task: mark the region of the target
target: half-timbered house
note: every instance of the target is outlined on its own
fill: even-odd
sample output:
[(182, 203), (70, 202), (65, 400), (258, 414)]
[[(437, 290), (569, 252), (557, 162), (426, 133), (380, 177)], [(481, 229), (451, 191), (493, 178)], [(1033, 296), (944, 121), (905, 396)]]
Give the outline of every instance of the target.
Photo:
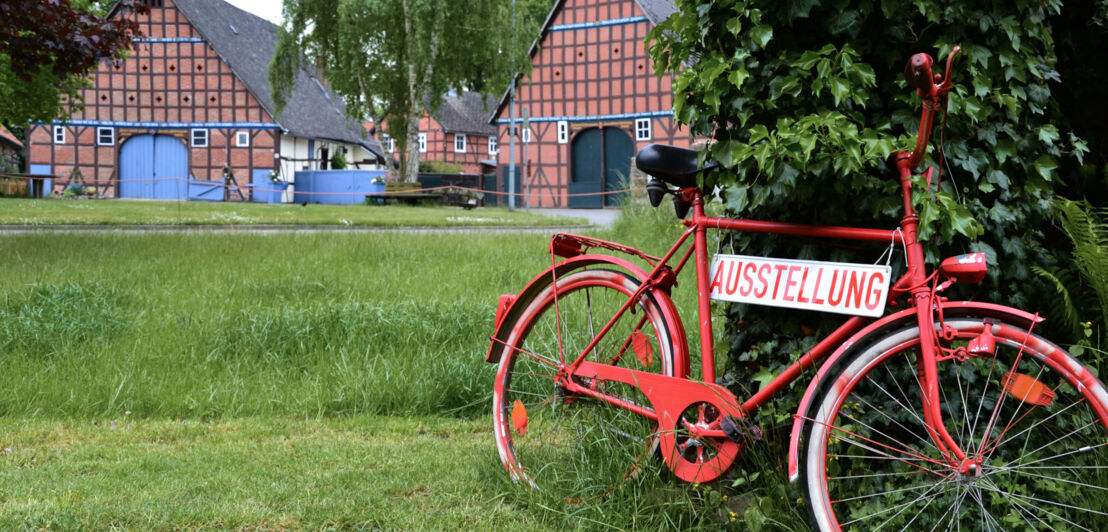
[(103, 196), (169, 199), (218, 199), (227, 175), (241, 186), (268, 175), (291, 181), (297, 169), (325, 169), (336, 153), (342, 154), (350, 164), (376, 168), (384, 159), (378, 143), (364, 137), (358, 122), (346, 119), (343, 101), (328, 90), (325, 82), (302, 70), (282, 114), (277, 115), (266, 74), (278, 38), (278, 26), (220, 0), (141, 0), (150, 8), (148, 14), (137, 14), (115, 6), (108, 17), (136, 17), (143, 34), (126, 60), (115, 63), (104, 61), (91, 76), (91, 86), (83, 91), (84, 109), (74, 110), (68, 120), (31, 126), (28, 133), (29, 172), (63, 177), (80, 175), (86, 185), (95, 184)]
[[(460, 174), (480, 174), (491, 160), (494, 166), (498, 151), (498, 127), (488, 121), (489, 113), (496, 108), (497, 100), (474, 92), (465, 92), (460, 95), (450, 94), (444, 96), (441, 105), (426, 112), (419, 121), (418, 146), (421, 164), (433, 161), (460, 167)], [(393, 156), (400, 157), (395, 140), (383, 132), (378, 137), (383, 150)], [(372, 128), (372, 124), (367, 124), (367, 129)]]
[[(644, 43), (651, 28), (677, 10), (671, 0), (558, 0), (530, 49), (532, 68), (529, 75), (521, 78), (516, 85), (517, 124), (527, 109), (530, 127), (518, 129), (516, 159), (521, 177), (519, 193), (530, 185), (530, 205), (593, 208), (617, 205), (620, 194), (608, 194), (628, 188), (632, 158), (638, 149), (652, 142), (689, 146), (692, 139), (686, 130), (680, 129), (673, 118), (671, 77), (656, 77)], [(490, 119), (498, 128), (500, 190), (504, 190), (504, 171), (509, 165), (510, 90), (505, 92)], [(522, 156), (526, 144), (527, 160)]]

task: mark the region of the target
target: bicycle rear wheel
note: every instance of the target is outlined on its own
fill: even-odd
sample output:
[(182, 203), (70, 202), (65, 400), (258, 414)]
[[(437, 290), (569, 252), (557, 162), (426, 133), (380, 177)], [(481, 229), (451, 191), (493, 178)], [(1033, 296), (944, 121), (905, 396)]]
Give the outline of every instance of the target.
[(804, 457), (804, 484), (813, 520), (819, 530), (982, 530), (1037, 529), (1108, 530), (1108, 514), (1102, 501), (1108, 496), (1108, 431), (1103, 421), (1108, 408), (1108, 391), (1089, 371), (1062, 349), (1028, 331), (1029, 327), (976, 317), (948, 317), (946, 324), (954, 327), (954, 339), (941, 344), (953, 349), (989, 344), (987, 330), (995, 341), (995, 352), (949, 351), (938, 364), (942, 418), (947, 430), (971, 461), (954, 465), (935, 444), (924, 422), (917, 363), (920, 337), (917, 327), (906, 327), (855, 349), (820, 392), (810, 421)]
[[(493, 404), (494, 430), (502, 464), (515, 480), (548, 490), (570, 491), (583, 478), (597, 480), (607, 472), (613, 479), (627, 473), (630, 466), (656, 450), (657, 424), (641, 416), (590, 397), (567, 393), (554, 379), (558, 370), (574, 360), (636, 291), (641, 283), (623, 272), (600, 269), (575, 271), (558, 279), (555, 286), (549, 286), (528, 301), (516, 303), (524, 308), (508, 336), (495, 381)], [(590, 354), (588, 360), (671, 376), (675, 375), (673, 324), (667, 322), (660, 304), (667, 295), (647, 293), (641, 296), (629, 312), (625, 312)], [(581, 378), (577, 382), (642, 406), (651, 406), (637, 388), (617, 382), (589, 382)]]

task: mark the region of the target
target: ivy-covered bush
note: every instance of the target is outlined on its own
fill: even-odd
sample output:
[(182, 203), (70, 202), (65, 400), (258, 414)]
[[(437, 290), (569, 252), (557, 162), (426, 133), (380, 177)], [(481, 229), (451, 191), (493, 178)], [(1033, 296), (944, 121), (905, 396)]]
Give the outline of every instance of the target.
[[(730, 216), (829, 225), (893, 228), (902, 214), (897, 175), (889, 156), (914, 146), (921, 103), (901, 77), (906, 62), (913, 53), (926, 52), (936, 58), (936, 72), (955, 44), (964, 50), (954, 61), (952, 89), (942, 141), (946, 157), (941, 185), (917, 183), (916, 206), (928, 227), (921, 232), (930, 262), (958, 253), (982, 250), (987, 256), (991, 275), (980, 287), (957, 287), (956, 297), (986, 299), (1032, 310), (1047, 310), (1044, 299), (1056, 293), (1032, 272), (1031, 266), (1050, 267), (1057, 261), (1053, 243), (1043, 241), (1051, 229), (1049, 205), (1056, 189), (1074, 184), (1072, 176), (1080, 173), (1093, 183), (1102, 182), (1103, 166), (1088, 167), (1089, 144), (1076, 134), (1057, 97), (1065, 83), (1058, 70), (1058, 49), (1078, 48), (1069, 36), (1062, 47), (1055, 41), (1055, 24), (1069, 31), (1103, 31), (1107, 1), (1081, 7), (1101, 15), (1100, 23), (1065, 17), (1062, 0), (1029, 0), (950, 2), (942, 0), (749, 0), (677, 0), (678, 13), (654, 29), (649, 46), (658, 72), (674, 72), (675, 116), (695, 134), (714, 139), (704, 155), (721, 163), (724, 170), (708, 175), (706, 186), (718, 185)], [(728, 311), (727, 336), (731, 343), (731, 377), (745, 387), (755, 373), (783, 365), (840, 321), (816, 314), (734, 305)], [(735, 235), (732, 244), (737, 253), (864, 262), (877, 260), (882, 248), (772, 236)], [(938, 115), (927, 165), (936, 166), (942, 123)]]

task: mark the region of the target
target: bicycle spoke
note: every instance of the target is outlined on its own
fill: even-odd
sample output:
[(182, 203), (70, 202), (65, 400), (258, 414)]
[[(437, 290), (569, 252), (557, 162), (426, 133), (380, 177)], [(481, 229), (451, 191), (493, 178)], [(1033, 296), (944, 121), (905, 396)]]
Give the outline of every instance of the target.
[[(1048, 505), (1101, 515), (1108, 516), (1108, 513), (1088, 508), (1084, 508), (1067, 504), (1061, 502), (1048, 500), (1023, 494), (1006, 491), (994, 485), (987, 485), (983, 483), (983, 489), (995, 492), (1006, 498), (1018, 498), (1027, 501), (1031, 501), (1043, 503)], [(1038, 505), (1031, 505), (1039, 510), (1050, 513), (1052, 513)]]
[[(1043, 449), (1051, 446), (1060, 441), (1067, 438), (1088, 427), (1098, 423), (1098, 421), (1093, 421), (1079, 428), (1048, 443), (1041, 446), (1033, 451), (1024, 453), (1023, 457), (1027, 457), (1032, 456)], [(1082, 448), (1077, 450), (1034, 461), (1023, 465), (1028, 465), (1041, 462), (1060, 457), (1065, 456), (1079, 452), (1085, 452), (1106, 445), (1107, 443), (1103, 443), (1094, 446)], [(1012, 464), (1008, 464), (1008, 467), (1019, 465), (1023, 458)]]
[(872, 498), (882, 496), (911, 491), (917, 491), (926, 488), (931, 489), (934, 485), (934, 483), (928, 483), (910, 487), (878, 492), (870, 494), (835, 500), (832, 501), (832, 504), (836, 504)]
[[(822, 424), (832, 430), (837, 431), (842, 434), (836, 436), (838, 440), (892, 459), (901, 461), (909, 465), (943, 476), (937, 472), (912, 463), (910, 460), (889, 454), (871, 446), (860, 443), (849, 438), (843, 437), (842, 433), (852, 437), (885, 449), (925, 462), (942, 467), (947, 467), (947, 464), (928, 457), (881, 443), (836, 426)], [(819, 421), (809, 418), (811, 422), (823, 424)]]
[(1031, 501), (1040, 502), (1058, 507), (1062, 507), (1080, 511), (1081, 512), (1088, 512), (1101, 515), (1108, 516), (1108, 513), (1098, 511), (1087, 508), (1082, 508), (1066, 504), (1002, 490), (994, 485), (990, 486), (983, 483), (981, 488), (999, 494), (1007, 499), (1021, 499), (1037, 510), (1049, 514), (1083, 530), (1092, 531), (1087, 528), (1067, 519), (1064, 517), (1038, 505), (1031, 504)]
[[(962, 489), (960, 492), (951, 508), (938, 519), (930, 530), (932, 532), (939, 529), (939, 525), (946, 521), (947, 515), (950, 515), (950, 523), (954, 523), (957, 518), (962, 502), (967, 494), (968, 490)], [(949, 530), (949, 525), (944, 529), (945, 530)], [(907, 526), (903, 529), (906, 530)]]
[(944, 484), (940, 482), (933, 485), (918, 497), (910, 501), (893, 506), (841, 524), (841, 528), (849, 525), (882, 515), (891, 511), (899, 509), (892, 517), (886, 519), (883, 523), (873, 530), (879, 528), (897, 516), (905, 510), (929, 495), (931, 491)]
[(1070, 405), (1065, 407), (1051, 415), (1039, 421), (1018, 433), (1009, 437), (993, 446), (994, 451), (1005, 444), (1011, 441), (1045, 423), (1053, 419), (1071, 408), (1084, 402), (1084, 397)]
[[(1037, 409), (1038, 405), (1033, 406), (1022, 416), (1017, 419), (1015, 417), (1025, 404), (1026, 394), (1020, 401), (1005, 427), (992, 441), (1000, 442), (1007, 432), (1026, 417)], [(996, 447), (989, 448), (989, 443), (983, 439), (980, 448), (979, 456), (983, 459), (987, 459)], [(1038, 381), (1046, 366), (1041, 366), (1034, 379)], [(1055, 393), (1061, 387), (1061, 383), (1051, 391)], [(988, 438), (988, 433), (985, 433), (982, 438)]]
[(875, 411), (895, 424), (913, 436), (938, 451), (938, 448), (928, 439), (922, 438), (919, 434), (905, 426), (882, 410), (875, 407), (856, 394), (851, 394), (851, 397), (856, 399), (861, 403), (865, 405), (873, 411)]
[[(849, 419), (870, 430), (871, 433), (883, 436), (887, 439), (905, 448), (912, 448), (912, 446), (906, 444), (895, 438), (876, 429), (852, 416), (847, 414), (843, 414), (843, 417)], [(874, 439), (874, 443), (877, 443)]]
[[(1108, 487), (1097, 486), (1089, 484), (1061, 478), (1048, 476), (1040, 474), (1032, 473), (1025, 471), (1021, 471), (1020, 468), (1007, 468), (1001, 467), (994, 470), (995, 472), (1004, 473), (1012, 473), (1054, 481), (1077, 486), (1095, 489), (1096, 490), (1108, 491)], [(1073, 469), (1084, 469), (1075, 467)]]

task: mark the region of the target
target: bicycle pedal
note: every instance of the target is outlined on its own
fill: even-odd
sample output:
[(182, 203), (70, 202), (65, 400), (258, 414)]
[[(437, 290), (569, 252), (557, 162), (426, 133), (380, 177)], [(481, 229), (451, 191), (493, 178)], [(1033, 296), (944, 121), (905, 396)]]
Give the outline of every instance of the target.
[(745, 441), (761, 441), (763, 438), (763, 432), (759, 427), (745, 418), (738, 418), (729, 415), (720, 420), (720, 428), (731, 441), (738, 443), (742, 443)]

